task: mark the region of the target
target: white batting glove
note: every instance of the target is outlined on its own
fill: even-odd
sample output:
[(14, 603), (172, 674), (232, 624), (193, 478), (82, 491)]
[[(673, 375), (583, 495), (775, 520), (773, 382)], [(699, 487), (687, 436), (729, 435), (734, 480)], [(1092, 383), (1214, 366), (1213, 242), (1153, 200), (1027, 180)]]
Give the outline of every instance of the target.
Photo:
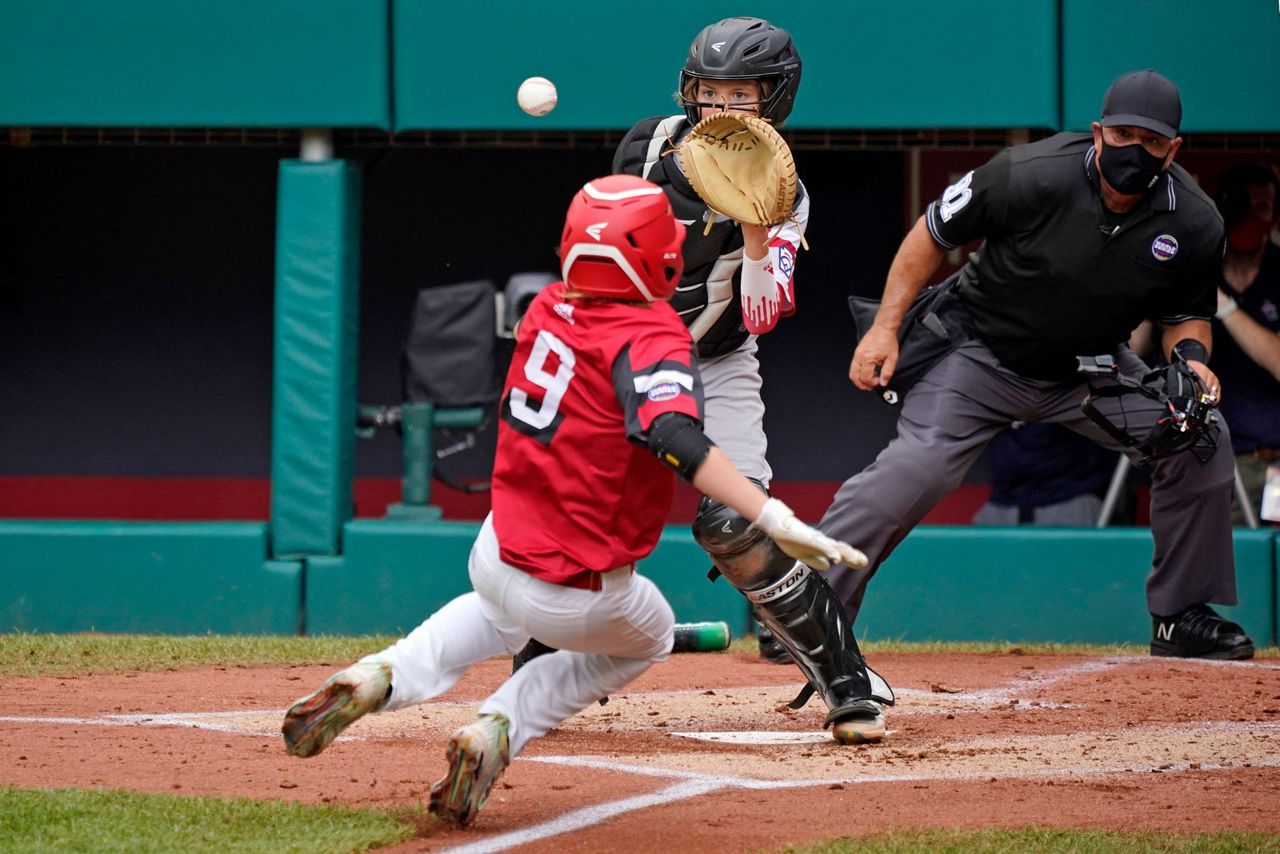
[(846, 543), (831, 538), (800, 521), (786, 504), (776, 498), (768, 498), (753, 525), (765, 533), (788, 555), (819, 571), (825, 571), (835, 564), (843, 564), (853, 569), (864, 568), (869, 562), (864, 554)]

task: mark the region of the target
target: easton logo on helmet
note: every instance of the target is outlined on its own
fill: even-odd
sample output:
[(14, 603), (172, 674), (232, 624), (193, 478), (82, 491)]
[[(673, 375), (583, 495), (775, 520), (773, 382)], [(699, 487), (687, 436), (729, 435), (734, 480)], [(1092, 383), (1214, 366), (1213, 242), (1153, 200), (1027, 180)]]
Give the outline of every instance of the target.
[(606, 222), (602, 222), (589, 225), (584, 228), (584, 231), (596, 241), (600, 241), (603, 229), (607, 227), (608, 223)]
[(1173, 258), (1177, 254), (1179, 247), (1178, 241), (1171, 235), (1167, 234), (1163, 234), (1155, 238), (1151, 246), (1151, 251), (1154, 257), (1160, 261), (1167, 261)]

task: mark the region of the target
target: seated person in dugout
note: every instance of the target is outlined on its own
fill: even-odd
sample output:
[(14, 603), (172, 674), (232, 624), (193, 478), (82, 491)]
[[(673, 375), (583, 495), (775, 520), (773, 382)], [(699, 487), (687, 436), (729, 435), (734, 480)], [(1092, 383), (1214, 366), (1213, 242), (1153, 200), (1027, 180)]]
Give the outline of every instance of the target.
[[(1254, 513), (1275, 522), (1280, 520), (1280, 507), (1262, 510), (1264, 486), (1270, 470), (1273, 490), (1280, 490), (1280, 248), (1270, 239), (1280, 216), (1276, 198), (1280, 191), (1280, 176), (1273, 165), (1248, 161), (1231, 168), (1219, 178), (1216, 200), (1226, 228), (1226, 247), (1218, 283), (1211, 366), (1230, 388), (1220, 407), (1232, 426), (1232, 450)], [(1243, 522), (1243, 513), (1237, 505), (1232, 521)]]

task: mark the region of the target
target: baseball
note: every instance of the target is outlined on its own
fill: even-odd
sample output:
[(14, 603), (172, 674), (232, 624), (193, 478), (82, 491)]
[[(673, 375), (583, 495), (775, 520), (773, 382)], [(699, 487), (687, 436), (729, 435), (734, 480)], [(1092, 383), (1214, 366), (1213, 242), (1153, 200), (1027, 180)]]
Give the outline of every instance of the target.
[(529, 115), (538, 116), (546, 115), (554, 109), (557, 103), (557, 92), (553, 83), (544, 77), (530, 77), (522, 82), (517, 92), (517, 101), (521, 109)]

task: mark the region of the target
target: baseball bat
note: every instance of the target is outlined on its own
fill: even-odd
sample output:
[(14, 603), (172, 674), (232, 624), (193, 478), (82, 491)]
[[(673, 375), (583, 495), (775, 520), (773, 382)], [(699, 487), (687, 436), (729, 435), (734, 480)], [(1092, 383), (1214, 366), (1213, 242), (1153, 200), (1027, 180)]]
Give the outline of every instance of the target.
[(721, 621), (705, 622), (677, 623), (675, 627), (675, 638), (673, 652), (703, 652), (722, 651), (728, 647), (732, 637), (728, 623)]

